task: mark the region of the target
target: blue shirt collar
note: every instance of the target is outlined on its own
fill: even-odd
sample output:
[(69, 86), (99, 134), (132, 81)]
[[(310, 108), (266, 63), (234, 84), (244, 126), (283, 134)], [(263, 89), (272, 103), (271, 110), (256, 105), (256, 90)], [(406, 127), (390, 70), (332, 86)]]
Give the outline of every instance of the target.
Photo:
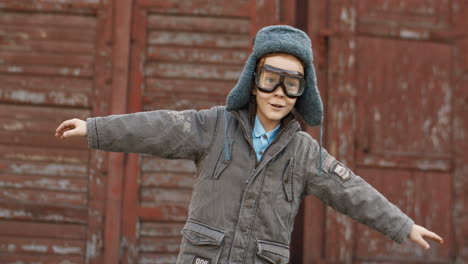
[(255, 138), (259, 138), (265, 134), (267, 135), (268, 141), (270, 144), (272, 141), (276, 136), (279, 130), (280, 126), (280, 124), (277, 125), (274, 129), (267, 133), (264, 128), (259, 119), (258, 116), (256, 116), (254, 125), (253, 134)]

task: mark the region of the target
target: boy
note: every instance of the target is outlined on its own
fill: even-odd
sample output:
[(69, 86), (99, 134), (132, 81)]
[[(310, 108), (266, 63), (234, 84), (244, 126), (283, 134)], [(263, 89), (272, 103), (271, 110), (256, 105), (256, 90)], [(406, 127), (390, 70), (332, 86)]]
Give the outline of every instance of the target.
[(194, 185), (188, 220), (182, 231), (183, 239), (177, 263), (289, 263), (289, 247), (295, 215), (304, 196), (313, 194), (337, 210), (401, 243), (407, 237), (425, 248), (430, 248), (424, 237), (442, 243), (442, 238), (418, 225), (358, 176), (332, 157), (308, 134), (300, 131), (295, 112), (301, 115), (308, 125), (314, 126), (322, 124), (322, 103), (317, 89), (310, 40), (304, 32), (288, 26), (269, 26), (259, 31), (255, 38), (253, 51), (247, 61), (238, 83), (228, 95), (226, 107), (220, 107), (199, 111), (189, 110), (180, 112), (163, 110), (94, 118), (90, 118), (85, 121), (76, 119), (64, 121), (56, 130), (56, 137), (87, 136), (89, 147), (101, 150), (152, 154), (167, 158), (182, 158), (194, 160), (197, 168), (197, 177)]

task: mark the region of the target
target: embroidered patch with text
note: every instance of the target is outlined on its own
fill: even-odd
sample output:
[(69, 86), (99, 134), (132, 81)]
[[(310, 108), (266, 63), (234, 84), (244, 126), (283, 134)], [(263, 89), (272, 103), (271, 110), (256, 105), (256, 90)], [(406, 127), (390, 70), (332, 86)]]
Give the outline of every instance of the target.
[(195, 257), (192, 263), (193, 264), (211, 264), (211, 259), (204, 258), (196, 256)]

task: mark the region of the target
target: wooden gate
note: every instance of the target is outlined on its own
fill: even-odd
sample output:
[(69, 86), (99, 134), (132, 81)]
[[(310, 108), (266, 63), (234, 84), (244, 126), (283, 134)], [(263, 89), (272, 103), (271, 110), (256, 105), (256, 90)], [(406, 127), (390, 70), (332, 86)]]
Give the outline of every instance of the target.
[[(409, 242), (399, 246), (370, 229), (328, 209), (325, 214), (310, 215), (320, 205), (312, 198), (305, 203), (305, 223), (309, 222), (314, 224), (310, 229), (306, 227), (304, 247), (314, 249), (304, 253), (304, 263), (424, 263), (461, 263), (467, 260), (466, 249), (467, 231), (454, 232), (457, 227), (466, 226), (467, 220), (463, 207), (466, 202), (466, 167), (467, 153), (461, 154), (466, 144), (463, 136), (466, 130), (467, 57), (461, 54), (467, 53), (467, 6), (460, 1), (453, 0), (449, 1), (337, 1), (311, 1), (307, 7), (308, 20), (305, 24), (310, 35), (314, 37), (315, 43), (327, 43), (318, 49), (319, 82), (326, 100), (326, 147), (332, 154), (352, 168), (418, 223), (431, 229), (443, 236), (445, 241), (443, 245), (432, 243), (430, 251), (424, 251)], [(323, 227), (323, 234), (312, 232), (319, 227)], [(320, 18), (320, 14), (328, 14), (327, 18)]]

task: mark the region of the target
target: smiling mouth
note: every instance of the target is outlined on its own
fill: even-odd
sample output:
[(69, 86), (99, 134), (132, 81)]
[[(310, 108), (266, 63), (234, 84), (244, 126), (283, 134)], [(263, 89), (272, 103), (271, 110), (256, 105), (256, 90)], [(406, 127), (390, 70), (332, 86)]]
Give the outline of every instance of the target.
[(283, 108), (284, 106), (277, 104), (269, 104), (272, 106), (276, 108)]

